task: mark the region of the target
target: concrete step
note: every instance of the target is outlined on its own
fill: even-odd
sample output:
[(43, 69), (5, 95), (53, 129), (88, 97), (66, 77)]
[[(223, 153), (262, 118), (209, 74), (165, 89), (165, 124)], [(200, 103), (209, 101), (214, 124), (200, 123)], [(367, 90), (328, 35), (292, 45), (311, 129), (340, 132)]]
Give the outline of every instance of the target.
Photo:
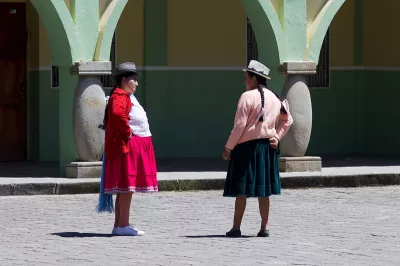
[[(381, 167), (340, 167), (324, 168), (319, 172), (313, 172), (281, 173), (282, 188), (286, 189), (305, 188), (342, 187), (377, 186), (396, 185), (400, 185), (400, 166), (385, 166)], [(99, 192), (99, 179), (80, 179), (27, 177), (17, 178), (0, 177), (0, 196), (27, 195), (49, 195), (53, 194), (57, 195), (70, 194), (90, 194)], [(221, 190), (224, 186), (226, 172), (162, 172), (158, 174), (159, 186), (159, 191), (180, 191), (203, 190)]]

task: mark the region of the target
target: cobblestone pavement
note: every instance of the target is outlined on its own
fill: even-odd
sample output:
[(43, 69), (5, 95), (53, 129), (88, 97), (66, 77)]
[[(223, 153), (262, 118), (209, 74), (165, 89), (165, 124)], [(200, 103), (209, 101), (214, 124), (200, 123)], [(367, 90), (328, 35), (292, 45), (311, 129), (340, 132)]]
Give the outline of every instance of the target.
[(272, 204), (270, 225), (271, 238), (260, 238), (252, 237), (258, 232), (259, 222), (257, 200), (249, 200), (241, 232), (248, 236), (238, 239), (230, 239), (223, 237), (224, 232), (230, 229), (233, 209), (233, 199), (221, 198), (222, 191), (179, 193), (166, 193), (134, 195), (132, 223), (148, 233), (142, 237), (113, 237), (109, 236), (113, 221), (113, 215), (99, 215), (94, 211), (98, 195), (55, 196), (0, 197), (0, 265), (255, 265), (259, 264), (270, 265), (400, 265), (400, 187), (371, 187), (365, 188), (292, 190), (284, 190), (283, 195), (272, 199)]

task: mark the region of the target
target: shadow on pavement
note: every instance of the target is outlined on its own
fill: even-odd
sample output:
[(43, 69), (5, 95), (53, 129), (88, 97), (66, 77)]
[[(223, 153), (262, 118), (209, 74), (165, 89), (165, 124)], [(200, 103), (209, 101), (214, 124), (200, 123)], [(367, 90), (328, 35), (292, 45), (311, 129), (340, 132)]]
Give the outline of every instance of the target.
[[(196, 239), (199, 238), (227, 238), (227, 239), (229, 238), (225, 235), (194, 235), (192, 236), (183, 236), (183, 237)], [(256, 236), (249, 236), (243, 235), (240, 237), (236, 237), (239, 238), (252, 238)]]
[(50, 235), (61, 236), (59, 237), (70, 238), (81, 238), (98, 237), (113, 237), (113, 235), (111, 234), (106, 234), (92, 233), (88, 233), (70, 232), (61, 232), (59, 233), (53, 233)]

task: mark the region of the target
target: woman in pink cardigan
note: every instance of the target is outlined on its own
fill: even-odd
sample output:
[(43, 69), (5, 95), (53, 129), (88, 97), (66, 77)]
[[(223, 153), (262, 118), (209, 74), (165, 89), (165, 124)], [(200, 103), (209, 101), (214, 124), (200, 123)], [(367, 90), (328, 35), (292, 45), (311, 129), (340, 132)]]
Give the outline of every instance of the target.
[(269, 69), (259, 62), (252, 60), (245, 72), (245, 78), (246, 90), (240, 98), (237, 108), (233, 129), (226, 144), (222, 155), (224, 159), (230, 161), (226, 179), (224, 193), (224, 197), (236, 197), (233, 227), (225, 236), (232, 237), (241, 237), (241, 232), (240, 228), (248, 197), (258, 197), (261, 220), (261, 229), (256, 236), (263, 237), (269, 237), (269, 232), (267, 228), (270, 202), (268, 198), (272, 195), (280, 195), (281, 189), (279, 170), (279, 142), (287, 132), (293, 122), (292, 116), (290, 114), (287, 100), (281, 101), (278, 96), (268, 89), (267, 82)]

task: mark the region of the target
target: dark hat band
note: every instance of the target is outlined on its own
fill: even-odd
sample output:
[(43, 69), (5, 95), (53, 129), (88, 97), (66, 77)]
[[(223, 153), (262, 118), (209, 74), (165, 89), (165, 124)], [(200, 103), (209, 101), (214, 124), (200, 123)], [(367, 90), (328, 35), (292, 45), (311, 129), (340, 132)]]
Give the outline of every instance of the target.
[(261, 72), (253, 68), (248, 68), (248, 70), (250, 70), (260, 74), (268, 76), (268, 74), (266, 74), (263, 72)]

